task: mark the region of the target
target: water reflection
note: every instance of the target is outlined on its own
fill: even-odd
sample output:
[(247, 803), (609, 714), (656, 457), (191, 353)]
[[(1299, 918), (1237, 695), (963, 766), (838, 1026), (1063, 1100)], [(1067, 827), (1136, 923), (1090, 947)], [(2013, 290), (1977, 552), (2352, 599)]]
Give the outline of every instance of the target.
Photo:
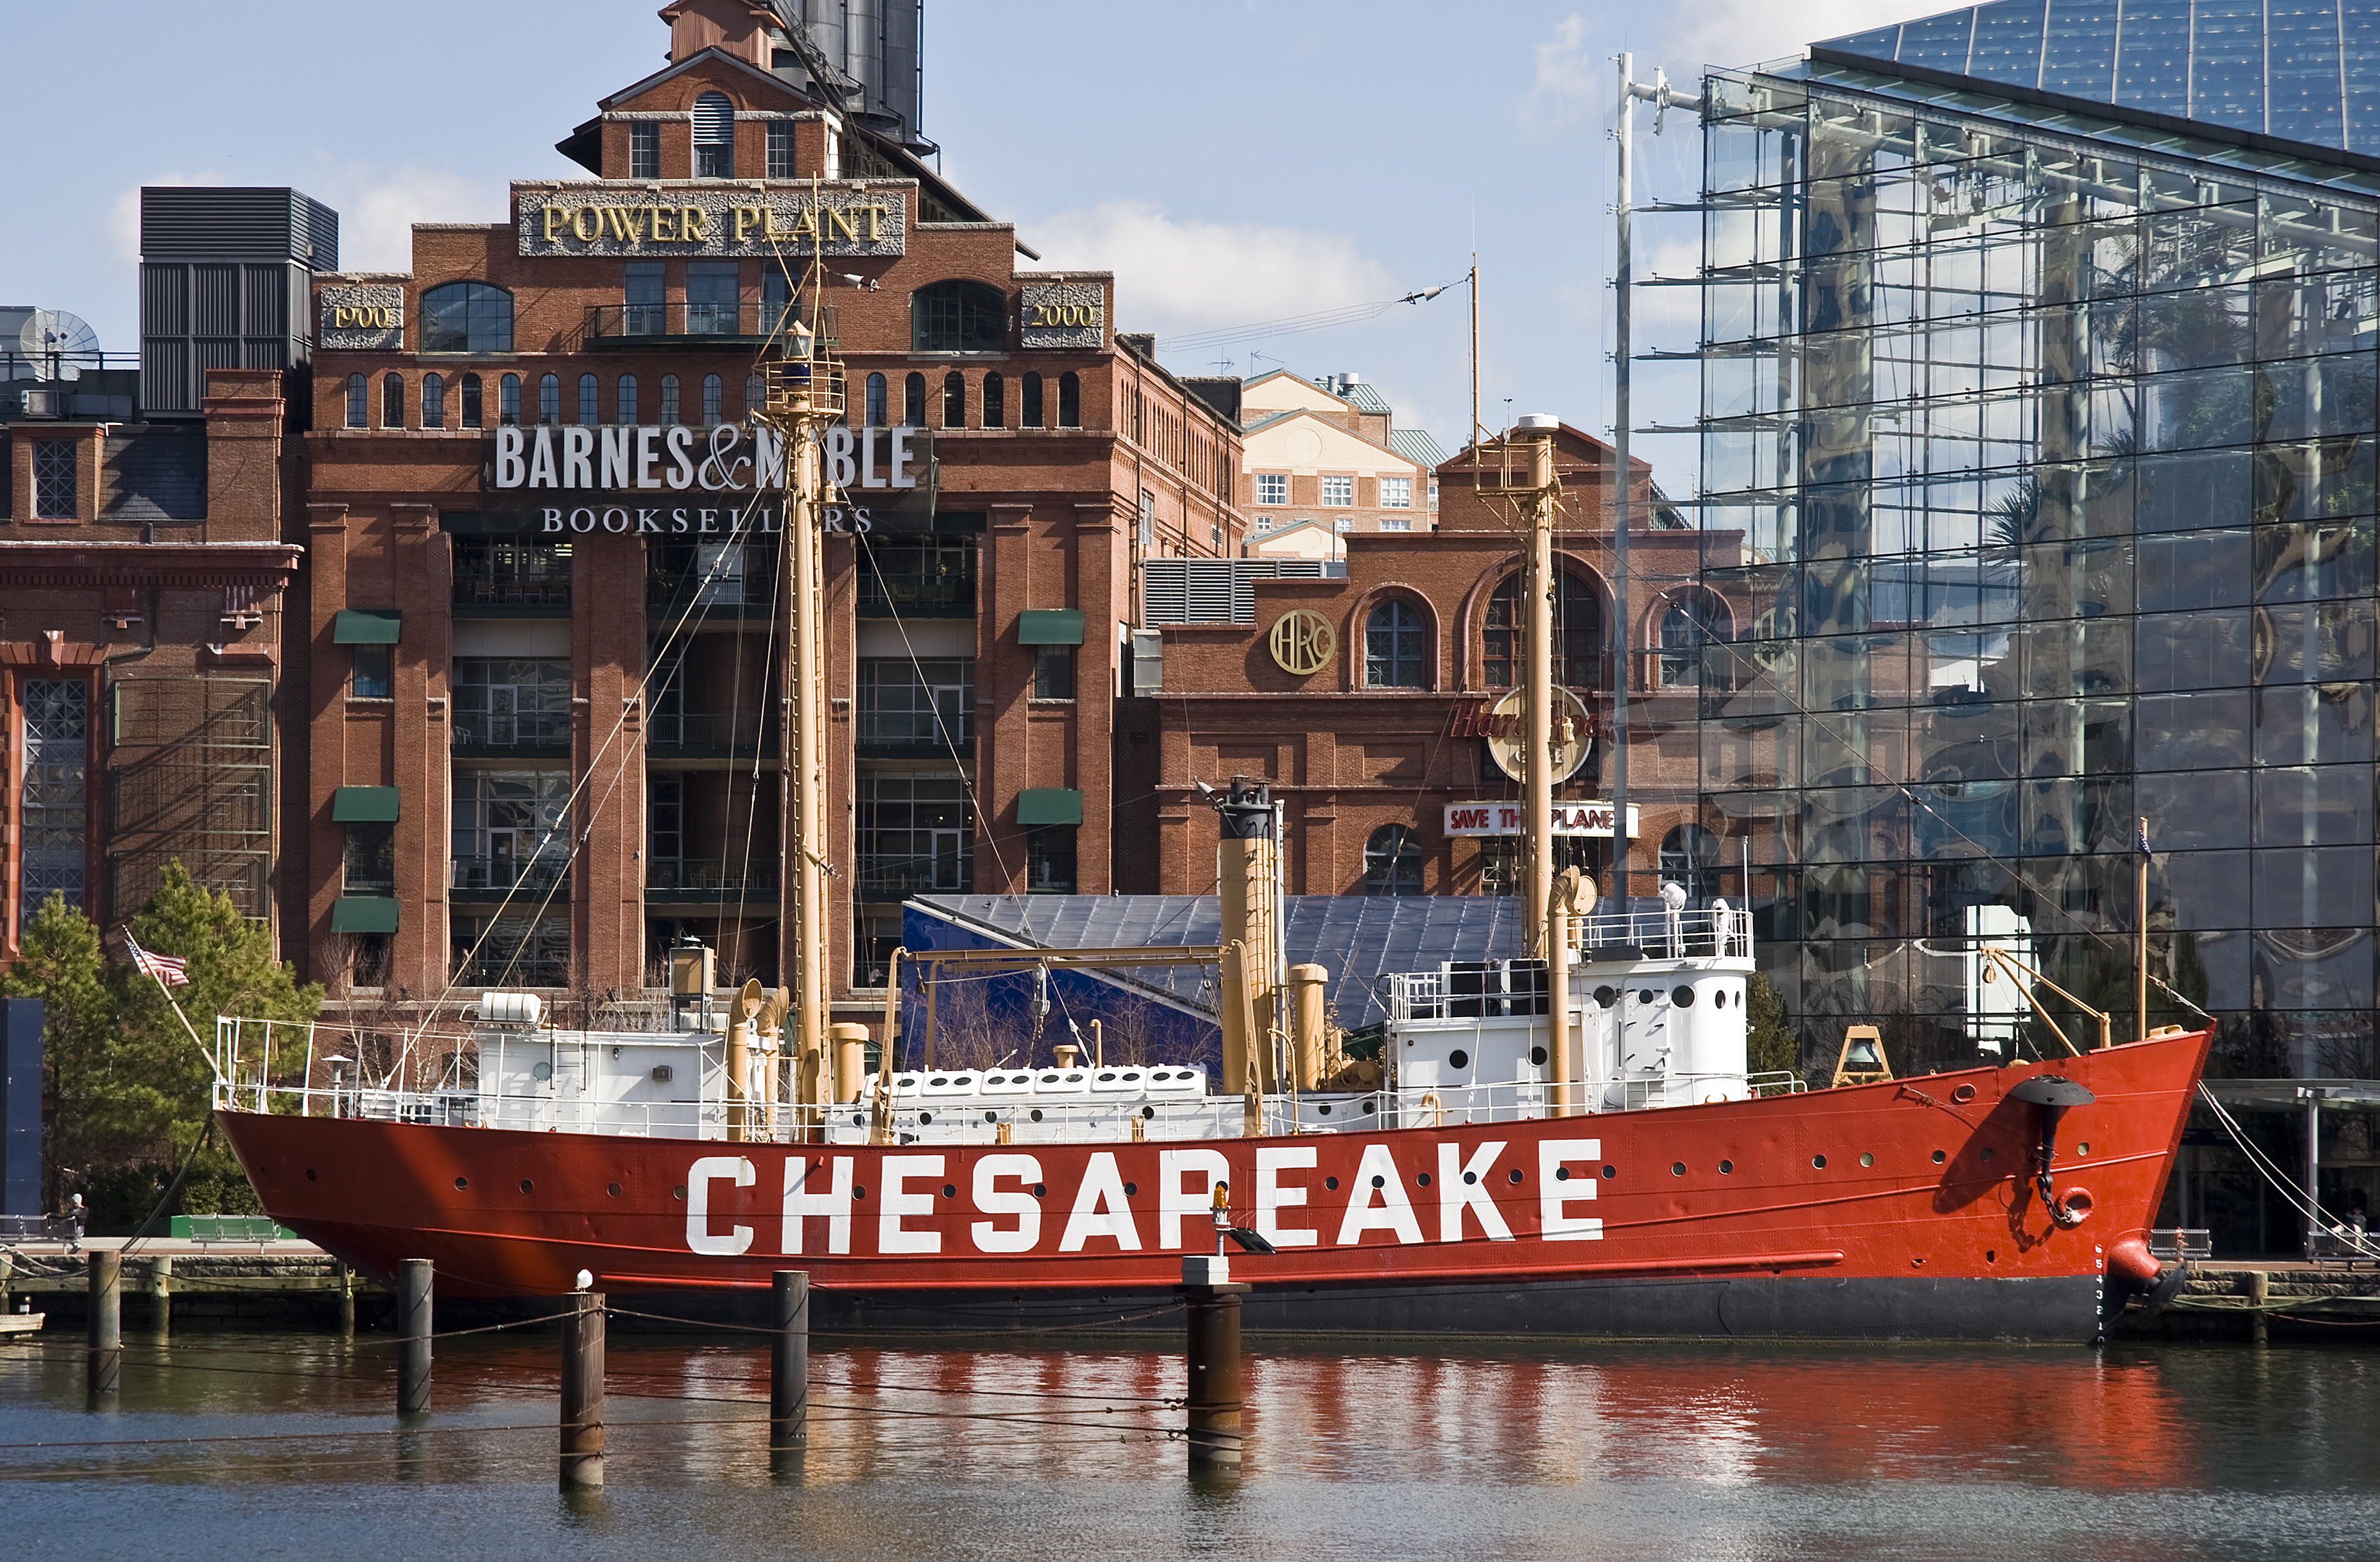
[[(2357, 1556), (2380, 1533), (2380, 1370), (2350, 1352), (2157, 1347), (2110, 1351), (1624, 1347), (1431, 1354), (1259, 1349), (1248, 1368), (1248, 1468), (1240, 1479), (1194, 1485), (1182, 1476), (1180, 1359), (1161, 1351), (1059, 1347), (938, 1352), (817, 1341), (808, 1448), (772, 1462), (767, 1449), (765, 1351), (741, 1341), (615, 1335), (610, 1348), (608, 1493), (566, 1500), (554, 1490), (554, 1340), (504, 1336), (441, 1342), (434, 1412), (400, 1429), (394, 1415), (393, 1354), (383, 1337), (186, 1336), (130, 1350), (116, 1408), (84, 1410), (79, 1350), (61, 1342), (0, 1350), (0, 1490), (19, 1533), (67, 1532), (104, 1503), (109, 1534), (92, 1554), (253, 1555), (261, 1544), (328, 1552), (709, 1556), (722, 1534), (764, 1534), (789, 1555), (1100, 1556), (1222, 1549), (1284, 1556), (1401, 1554), (1750, 1557), (1856, 1555), (2026, 1557), (2087, 1545), (2115, 1556)], [(164, 1490), (170, 1501), (108, 1501)]]

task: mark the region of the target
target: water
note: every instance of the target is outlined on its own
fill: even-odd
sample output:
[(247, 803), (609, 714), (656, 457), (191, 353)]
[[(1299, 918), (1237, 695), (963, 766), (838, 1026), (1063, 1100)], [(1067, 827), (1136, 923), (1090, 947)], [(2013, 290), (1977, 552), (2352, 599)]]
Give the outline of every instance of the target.
[(2380, 1555), (2380, 1363), (2352, 1348), (2172, 1346), (2042, 1349), (1628, 1346), (1353, 1353), (1257, 1348), (1249, 1368), (1249, 1467), (1239, 1480), (1194, 1483), (1183, 1475), (1178, 1357), (1080, 1347), (940, 1352), (816, 1345), (811, 1445), (798, 1472), (771, 1473), (765, 1448), (766, 1355), (740, 1339), (638, 1336), (611, 1339), (608, 1490), (565, 1497), (555, 1489), (554, 1337), (514, 1333), (441, 1341), (434, 1414), (399, 1430), (387, 1338), (183, 1334), (162, 1348), (131, 1336), (118, 1407), (86, 1410), (79, 1339), (0, 1347), (0, 1541), (10, 1557), (625, 1557), (815, 1556), (1035, 1558), (1141, 1556), (1708, 1558), (2363, 1558)]

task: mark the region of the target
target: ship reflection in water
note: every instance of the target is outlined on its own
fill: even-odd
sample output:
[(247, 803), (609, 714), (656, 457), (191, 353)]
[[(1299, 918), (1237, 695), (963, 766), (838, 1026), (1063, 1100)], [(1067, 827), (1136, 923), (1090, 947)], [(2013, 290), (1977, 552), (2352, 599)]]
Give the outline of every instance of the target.
[(440, 1343), (436, 1410), (414, 1428), (395, 1430), (387, 1350), (368, 1335), (351, 1353), (318, 1337), (191, 1336), (127, 1360), (120, 1409), (85, 1411), (80, 1352), (59, 1340), (0, 1350), (0, 1471), (15, 1536), (83, 1556), (414, 1555), (710, 1557), (733, 1536), (775, 1556), (1111, 1557), (1115, 1556), (1738, 1557), (2347, 1557), (2380, 1551), (2380, 1364), (2346, 1349), (2120, 1347), (2107, 1351), (1604, 1347), (1451, 1356), (1258, 1350), (1250, 1362), (1249, 1468), (1237, 1482), (1196, 1484), (1182, 1475), (1179, 1358), (1152, 1351), (848, 1349), (817, 1342), (810, 1446), (796, 1470), (771, 1471), (764, 1446), (766, 1357), (712, 1342), (614, 1335), (610, 1348), (610, 1490), (565, 1501), (554, 1490), (551, 1341), (467, 1337)]

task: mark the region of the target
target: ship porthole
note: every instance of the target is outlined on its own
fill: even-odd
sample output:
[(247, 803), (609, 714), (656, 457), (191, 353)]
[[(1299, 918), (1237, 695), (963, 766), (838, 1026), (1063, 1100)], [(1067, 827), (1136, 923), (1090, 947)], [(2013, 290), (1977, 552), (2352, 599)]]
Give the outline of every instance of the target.
[(851, 1120), (854, 1127), (864, 1126), (864, 1117), (860, 1114), (854, 1114)]
[(1692, 1007), (1694, 1000), (1694, 992), (1691, 986), (1682, 984), (1672, 988), (1671, 1000), (1674, 1006), (1682, 1007)]
[(1544, 1047), (1532, 1047), (1529, 1056), (1529, 1060), (1532, 1066), (1543, 1066), (1547, 1060), (1548, 1055)]
[(1046, 1197), (1047, 1191), (1046, 1184), (1037, 1182), (1031, 1189), (1033, 1196), (1038, 1199)]
[(1973, 1084), (1961, 1084), (1955, 1088), (1951, 1093), (1953, 1101), (1962, 1104), (1973, 1100), (1976, 1092)]
[(677, 1185), (673, 1191), (673, 1196), (675, 1201), (682, 1202), (686, 1198), (686, 1188), (683, 1185)]
[(1860, 1163), (1863, 1167), (1872, 1167), (1875, 1164), (1875, 1158), (1872, 1153), (1861, 1153)]
[(988, 1122), (997, 1122), (997, 1110), (987, 1110), (984, 1115), (984, 1120)]
[(1671, 1169), (1673, 1177), (1682, 1177), (1686, 1171), (1686, 1165), (1682, 1163), (1673, 1163)]
[(1569, 1180), (1571, 1174), (1567, 1166), (1558, 1166), (1553, 1174), (1556, 1180), (1560, 1181)]
[(458, 1191), (467, 1190), (468, 1185), (468, 1178), (464, 1177), (458, 1177), (454, 1179), (454, 1186)]
[(942, 1196), (947, 1199), (954, 1199), (956, 1195), (956, 1190), (954, 1185), (946, 1183), (942, 1190)]
[(1602, 1167), (1601, 1176), (1606, 1179), (1610, 1179), (1616, 1178), (1616, 1166), (1607, 1164)]
[(1723, 1159), (1718, 1163), (1718, 1170), (1721, 1175), (1730, 1175), (1734, 1169), (1732, 1160)]
[[(1141, 1110), (1141, 1116), (1146, 1119), (1153, 1119), (1156, 1108), (1152, 1105), (1144, 1105)], [(1327, 1113), (1329, 1107), (1325, 1106), (1324, 1111)]]
[(1378, 1190), (1385, 1187), (1385, 1177), (1377, 1174), (1370, 1179), (1372, 1188)]
[(1339, 1180), (1334, 1177), (1326, 1177), (1326, 1190), (1336, 1190), (1339, 1186)]
[(1043, 1120), (1043, 1113), (1041, 1109), (1036, 1108), (1031, 1111), (1030, 1116), (1031, 1121), (1039, 1122)]
[(1942, 1165), (1946, 1160), (1946, 1153), (1940, 1150), (1937, 1150), (1932, 1153), (1932, 1160), (1935, 1165)]
[(1429, 1186), (1431, 1180), (1430, 1174), (1424, 1172), (1417, 1174), (1416, 1180), (1419, 1186), (1426, 1187)]
[(318, 1180), (317, 1171), (313, 1168), (308, 1168), (305, 1173), (305, 1177), (310, 1182)]
[(1813, 1156), (1811, 1163), (1814, 1168), (1824, 1170), (1827, 1165), (1826, 1157), (1822, 1154)]
[(1124, 1185), (1124, 1193), (1127, 1198), (1135, 1197), (1137, 1192), (1136, 1183), (1127, 1182)]
[(920, 1126), (929, 1125), (932, 1119), (930, 1112), (921, 1111), (918, 1115), (918, 1122)]
[(608, 1185), (607, 1192), (609, 1196), (615, 1199), (621, 1196), (622, 1189), (620, 1184), (614, 1182)]
[(1466, 1171), (1463, 1175), (1463, 1179), (1466, 1185), (1472, 1185), (1476, 1183), (1478, 1178), (1475, 1172)]
[(1513, 1168), (1508, 1172), (1508, 1180), (1513, 1184), (1518, 1184), (1524, 1181), (1524, 1173), (1518, 1168)]
[(1318, 1116), (1330, 1116), (1332, 1110), (1331, 1104), (1324, 1103), (1318, 1105)]
[(533, 1192), (533, 1185), (530, 1179), (524, 1178), (519, 1181), (519, 1190), (522, 1193), (527, 1194)]
[(1997, 1250), (1986, 1250), (1985, 1259), (1987, 1263), (1997, 1263)]
[(1597, 987), (1593, 994), (1594, 1000), (1601, 1008), (1609, 1009), (1618, 1002), (1618, 991), (1608, 985)]
[(1362, 1105), (1362, 1110), (1366, 1115), (1373, 1115), (1376, 1110), (1376, 1104), (1370, 1100), (1366, 1100)]
[(1987, 1163), (1994, 1159), (1994, 1150), (1987, 1146), (1980, 1151), (1980, 1159)]
[(1467, 1051), (1458, 1048), (1449, 1053), (1448, 1061), (1450, 1068), (1459, 1070), (1465, 1068), (1469, 1066), (1470, 1060)]

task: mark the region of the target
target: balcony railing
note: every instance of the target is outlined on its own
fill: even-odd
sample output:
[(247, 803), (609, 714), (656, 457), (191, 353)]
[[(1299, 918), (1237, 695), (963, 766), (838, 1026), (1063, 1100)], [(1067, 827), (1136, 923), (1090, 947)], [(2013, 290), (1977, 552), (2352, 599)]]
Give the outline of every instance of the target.
[(648, 859), (646, 870), (646, 892), (649, 898), (713, 898), (723, 896), (775, 895), (778, 885), (778, 865), (772, 858), (755, 856), (747, 860)]
[(487, 711), (456, 711), (454, 720), (454, 743), (460, 749), (503, 749), (521, 747), (567, 748), (571, 740), (571, 720), (568, 711), (492, 714)]
[(788, 306), (743, 303), (667, 302), (599, 305), (586, 309), (582, 335), (586, 347), (609, 348), (639, 346), (680, 346), (690, 342), (758, 343), (771, 336), (788, 313)]
[(863, 901), (886, 901), (905, 899), (913, 895), (965, 893), (972, 888), (972, 850), (936, 857), (862, 858), (858, 869), (858, 898)]
[(568, 860), (557, 854), (545, 856), (459, 857), (452, 859), (450, 887), (455, 891), (501, 893), (516, 888), (541, 892), (563, 882), (568, 874)]
[(682, 712), (658, 711), (650, 718), (645, 730), (649, 749), (719, 751), (751, 751), (756, 746), (767, 750), (776, 747), (779, 726), (773, 716), (755, 712)]

